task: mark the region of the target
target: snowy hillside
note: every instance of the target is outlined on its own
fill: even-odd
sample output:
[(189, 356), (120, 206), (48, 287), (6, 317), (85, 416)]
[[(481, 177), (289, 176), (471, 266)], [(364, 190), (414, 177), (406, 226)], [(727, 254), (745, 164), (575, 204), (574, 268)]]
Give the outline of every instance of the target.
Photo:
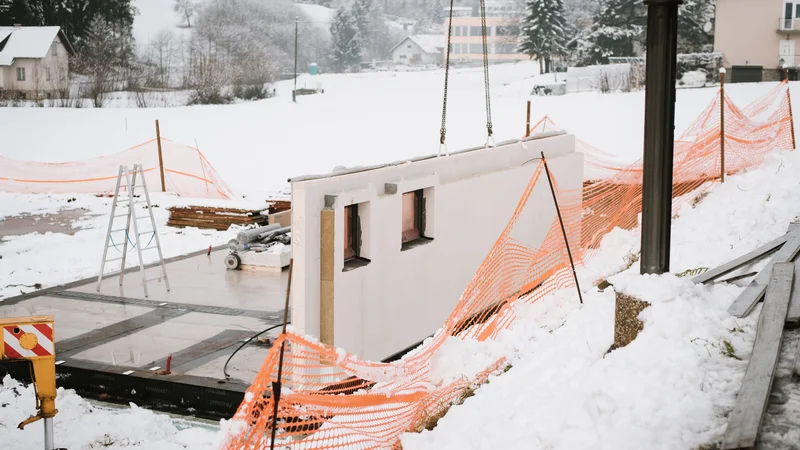
[(185, 32), (178, 27), (183, 23), (174, 10), (174, 0), (133, 0), (133, 5), (139, 10), (139, 14), (134, 18), (133, 34), (140, 49), (145, 48), (152, 39), (160, 32), (166, 30), (171, 31), (176, 33)]

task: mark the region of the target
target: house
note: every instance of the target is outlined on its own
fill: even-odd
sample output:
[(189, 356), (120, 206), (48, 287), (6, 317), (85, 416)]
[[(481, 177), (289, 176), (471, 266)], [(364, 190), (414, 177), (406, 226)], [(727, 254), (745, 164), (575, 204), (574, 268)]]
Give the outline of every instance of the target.
[(58, 26), (44, 27), (15, 27), (0, 27), (0, 92), (9, 93), (31, 99), (48, 98), (68, 89), (69, 68), (68, 63), (69, 56), (75, 54), (74, 50), (66, 36)]
[(798, 42), (800, 37), (800, 1), (788, 0), (718, 0), (716, 5), (715, 34), (715, 51), (723, 53), (725, 66), (731, 70), (730, 81), (737, 82), (750, 81), (750, 82), (779, 80), (782, 76), (781, 69), (784, 65), (795, 74), (800, 63)]
[[(488, 55), (488, 60), (492, 62), (526, 60), (531, 59), (526, 55), (518, 51), (519, 19), (521, 13), (517, 11), (516, 2), (505, 0), (485, 2)], [(473, 62), (472, 61), (483, 61), (482, 23), (478, 7), (479, 3), (475, 1), (473, 6), (464, 6), (454, 7), (453, 11), (451, 45), (451, 61)], [(444, 23), (444, 29), (448, 30), (449, 18)], [(449, 17), (449, 7), (447, 11)]]
[(441, 64), (443, 54), (445, 46), (445, 37), (438, 35), (416, 35), (414, 36), (409, 36), (404, 39), (391, 50), (392, 60), (395, 64), (420, 65), (424, 65)]

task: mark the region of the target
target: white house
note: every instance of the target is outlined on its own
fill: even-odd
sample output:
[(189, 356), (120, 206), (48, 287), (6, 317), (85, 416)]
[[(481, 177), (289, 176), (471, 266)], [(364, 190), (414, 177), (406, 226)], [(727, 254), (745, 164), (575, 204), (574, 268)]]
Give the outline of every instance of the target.
[(67, 89), (69, 71), (68, 58), (76, 52), (59, 26), (41, 27), (15, 27), (0, 27), (0, 92), (4, 91), (31, 99), (50, 97), (56, 93)]
[(443, 52), (445, 48), (445, 40), (444, 36), (438, 35), (414, 35), (406, 38), (394, 47), (391, 51), (392, 59), (395, 64), (420, 65), (441, 64)]

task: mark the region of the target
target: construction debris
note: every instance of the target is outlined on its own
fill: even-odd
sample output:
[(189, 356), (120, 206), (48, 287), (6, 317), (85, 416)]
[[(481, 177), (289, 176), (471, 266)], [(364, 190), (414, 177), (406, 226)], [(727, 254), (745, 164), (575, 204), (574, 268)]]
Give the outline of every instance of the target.
[(167, 225), (171, 227), (176, 227), (180, 228), (189, 227), (193, 227), (203, 229), (212, 229), (220, 231), (228, 230), (232, 224), (246, 226), (251, 225), (262, 226), (268, 224), (268, 215), (262, 215), (262, 210), (247, 210), (235, 208), (203, 207), (197, 206), (177, 206), (168, 208), (170, 215)]
[(278, 271), (287, 265), (290, 258), (291, 246), (291, 226), (283, 227), (279, 224), (273, 224), (268, 226), (242, 231), (237, 234), (236, 238), (229, 241), (228, 245), (231, 252), (225, 259), (226, 267), (231, 270), (246, 268), (251, 270), (261, 268)]

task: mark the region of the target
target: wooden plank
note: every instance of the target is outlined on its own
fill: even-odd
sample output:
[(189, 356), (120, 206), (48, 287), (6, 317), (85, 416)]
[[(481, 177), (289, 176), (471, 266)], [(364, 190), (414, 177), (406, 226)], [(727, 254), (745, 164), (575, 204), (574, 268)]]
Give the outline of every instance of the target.
[(777, 263), (786, 263), (794, 260), (800, 250), (800, 228), (790, 233), (790, 238), (775, 255), (770, 263), (762, 269), (756, 277), (747, 287), (733, 303), (728, 310), (731, 315), (741, 318), (746, 317), (763, 297), (770, 280), (773, 266)]
[(788, 233), (748, 253), (725, 264), (695, 277), (691, 280), (695, 283), (706, 283), (714, 280), (743, 266), (755, 260), (774, 252), (784, 245), (792, 233)]
[[(787, 317), (787, 322), (795, 324), (800, 323), (800, 283), (794, 283), (792, 288), (790, 304), (789, 311)], [(794, 262), (795, 268), (795, 274), (800, 270), (800, 258), (796, 257)]]
[(759, 319), (756, 337), (750, 361), (732, 412), (729, 417), (727, 429), (723, 439), (722, 449), (749, 449), (755, 446), (763, 415), (768, 404), (771, 387), (780, 352), (784, 325), (788, 311), (791, 289), (794, 277), (794, 264), (790, 262), (775, 263), (768, 286), (764, 305)]

